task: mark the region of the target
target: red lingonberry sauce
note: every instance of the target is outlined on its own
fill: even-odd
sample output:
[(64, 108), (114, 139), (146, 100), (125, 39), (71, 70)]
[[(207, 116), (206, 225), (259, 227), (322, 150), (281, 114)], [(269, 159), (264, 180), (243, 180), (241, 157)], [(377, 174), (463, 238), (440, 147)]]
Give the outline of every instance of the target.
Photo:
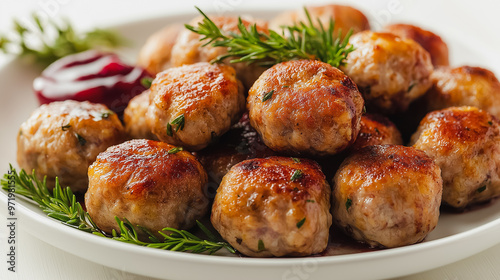
[(43, 71), (41, 75), (34, 80), (33, 86), (38, 100), (42, 104), (70, 99), (80, 101), (87, 101), (105, 104), (111, 110), (121, 114), (126, 107), (131, 98), (143, 92), (145, 88), (141, 83), (141, 79), (151, 76), (144, 69), (125, 64), (116, 54), (98, 52), (92, 50), (67, 56), (54, 62)]

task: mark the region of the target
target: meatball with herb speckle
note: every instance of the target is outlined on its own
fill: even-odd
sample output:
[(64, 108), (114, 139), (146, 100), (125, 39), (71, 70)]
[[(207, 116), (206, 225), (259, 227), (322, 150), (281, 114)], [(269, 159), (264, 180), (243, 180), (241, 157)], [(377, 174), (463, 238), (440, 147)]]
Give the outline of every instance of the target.
[(442, 181), (439, 168), (430, 157), (423, 152), (414, 148), (397, 145), (376, 145), (363, 148), (350, 156), (344, 161), (334, 177), (332, 197), (332, 210), (333, 222), (354, 238), (375, 247), (396, 247), (413, 244), (423, 240), (437, 225), (442, 192)]
[(403, 39), (393, 34), (368, 31), (363, 31), (352, 36), (348, 42), (356, 49), (347, 55), (346, 65), (341, 68), (358, 86), (365, 99), (367, 107), (370, 111), (387, 114), (391, 114), (405, 111), (411, 102), (424, 94), (431, 87), (430, 75), (433, 69), (429, 53), (413, 40), (409, 39)]
[(355, 141), (359, 131), (364, 102), (361, 95), (353, 81), (340, 70), (326, 63), (314, 60), (297, 60), (276, 64), (262, 74), (249, 91), (247, 106), (249, 110), (250, 123), (258, 132), (267, 146), (275, 151), (295, 155), (304, 155), (325, 156), (338, 153), (346, 148)]
[(115, 217), (128, 220), (134, 225), (141, 225), (161, 237), (157, 232), (166, 227), (172, 227), (178, 229), (189, 229), (208, 212), (209, 202), (205, 192), (207, 181), (207, 175), (200, 163), (188, 152), (166, 143), (143, 139), (129, 141), (109, 148), (98, 156), (96, 161), (88, 168), (89, 188), (85, 195), (85, 205), (90, 216), (99, 228), (108, 233), (119, 230)]
[(251, 159), (235, 164), (224, 177), (217, 193), (212, 209), (211, 222), (224, 239), (240, 252), (248, 256), (260, 257), (283, 256), (306, 256), (323, 251), (327, 246), (331, 222), (330, 205), (330, 188), (318, 164), (311, 160), (285, 157), (271, 157), (263, 159)]
[(158, 74), (154, 80), (150, 89), (150, 103), (146, 117), (146, 121), (159, 140), (175, 145), (181, 146), (191, 151), (196, 151), (205, 147), (216, 138), (228, 131), (231, 126), (239, 120), (245, 108), (245, 99), (242, 85), (236, 77), (235, 71), (232, 67), (220, 64), (211, 64), (203, 62), (169, 69)]
[(55, 177), (59, 177), (59, 182), (62, 187), (69, 186), (75, 192), (86, 192), (88, 184), (87, 171), (89, 166), (96, 158), (98, 154), (110, 146), (121, 143), (125, 138), (124, 129), (116, 114), (109, 110), (105, 105), (67, 100), (43, 105), (35, 110), (27, 121), (21, 125), (17, 139), (17, 159), (19, 166), (30, 173), (34, 168), (41, 180), (43, 175), (47, 175), (47, 188), (52, 189), (55, 183)]
[(500, 194), (500, 124), (498, 119), (485, 111), (472, 107), (453, 107), (429, 113), (421, 122), (411, 141), (414, 147), (423, 151), (429, 156), (441, 167), (443, 182), (443, 203), (456, 208), (463, 208), (468, 205), (479, 202), (487, 201)]
[(426, 98), (427, 106), (429, 111), (442, 109), (455, 106), (473, 106), (486, 111), (500, 119), (500, 83), (493, 72), (483, 68), (466, 66), (462, 66), (457, 68), (445, 67), (440, 67), (434, 70), (431, 76), (432, 86), (426, 94)]

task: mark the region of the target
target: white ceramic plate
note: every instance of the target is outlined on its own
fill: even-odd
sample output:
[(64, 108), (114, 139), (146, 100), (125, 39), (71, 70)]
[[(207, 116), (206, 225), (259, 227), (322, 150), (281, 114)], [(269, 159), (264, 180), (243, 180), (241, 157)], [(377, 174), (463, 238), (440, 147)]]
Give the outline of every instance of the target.
[[(217, 279), (355, 279), (396, 277), (424, 271), (460, 260), (490, 247), (500, 242), (500, 201), (494, 202), (470, 212), (459, 214), (445, 213), (441, 215), (438, 226), (423, 243), (400, 248), (346, 255), (311, 258), (299, 258), (265, 259), (199, 255), (184, 253), (163, 251), (126, 244), (106, 239), (72, 229), (46, 217), (37, 206), (25, 201), (17, 200), (17, 212), (23, 220), (23, 228), (53, 246), (91, 261), (121, 270), (147, 276), (172, 279), (199, 279), (208, 275), (217, 275)], [(0, 125), (2, 132), (0, 142), (0, 169), (7, 171), (8, 163), (15, 163), (16, 136), (19, 125), (25, 120), (37, 105), (30, 84), (39, 71), (16, 61), (12, 61), (0, 69), (0, 84), (3, 88), (0, 92)], [(185, 22), (192, 18), (193, 14), (159, 19), (155, 19), (119, 25), (115, 28), (139, 46), (147, 36), (167, 23), (179, 21)], [(468, 60), (473, 60), (487, 66), (490, 57), (498, 59), (498, 53), (473, 52), (474, 46), (464, 41), (447, 38), (455, 57), (467, 56)], [(264, 11), (252, 11), (260, 17), (270, 17), (276, 12)], [(133, 58), (139, 48), (131, 48), (123, 54)], [(0, 195), (0, 207), (5, 207), (7, 198), (3, 191)]]

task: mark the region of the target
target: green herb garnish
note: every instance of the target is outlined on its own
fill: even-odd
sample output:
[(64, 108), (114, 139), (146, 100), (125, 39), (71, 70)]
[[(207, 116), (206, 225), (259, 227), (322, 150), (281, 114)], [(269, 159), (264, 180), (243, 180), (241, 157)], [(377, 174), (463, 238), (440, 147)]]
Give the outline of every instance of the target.
[(416, 83), (412, 83), (414, 84), (411, 84), (407, 90), (407, 92), (410, 92), (416, 85)]
[[(342, 35), (334, 36), (334, 23), (331, 19), (326, 29), (319, 20), (317, 22), (319, 27), (315, 26), (307, 9), (304, 8), (307, 18), (307, 22), (300, 22), (296, 24), (282, 27), (282, 34), (269, 29), (269, 34), (258, 31), (256, 24), (246, 27), (240, 17), (238, 25), (239, 33), (232, 33), (226, 34), (204, 13), (197, 6), (196, 8), (204, 18), (197, 26), (185, 25), (186, 28), (198, 34), (202, 35), (201, 41), (208, 41), (204, 45), (210, 45), (216, 47), (228, 47), (227, 53), (216, 58), (213, 62), (221, 62), (227, 58), (232, 58), (231, 63), (245, 62), (268, 66), (276, 64), (284, 61), (299, 59), (316, 59), (327, 63), (335, 67), (344, 66), (347, 55), (355, 49), (352, 45), (348, 46), (348, 41), (353, 31), (351, 29), (343, 39), (341, 39)], [(287, 32), (287, 37), (283, 34)]]
[(175, 147), (171, 149), (168, 151), (168, 154), (175, 154), (181, 151), (183, 151), (183, 148), (181, 147)]
[(290, 179), (292, 181), (294, 181), (302, 177), (303, 176), (303, 172), (301, 170), (297, 169), (293, 174)]
[(301, 227), (302, 227), (306, 220), (306, 217), (303, 218), (303, 219), (299, 221), (296, 225), (299, 230)]
[(264, 102), (270, 99), (272, 96), (274, 92), (274, 90), (272, 90), (264, 94), (263, 99), (262, 97), (262, 102)]
[[(15, 193), (36, 202), (45, 213), (50, 217), (62, 222), (62, 224), (107, 238), (136, 245), (166, 250), (199, 253), (207, 252), (212, 254), (225, 247), (231, 254), (236, 252), (227, 242), (218, 241), (215, 237), (204, 225), (197, 221), (198, 226), (205, 234), (209, 240), (204, 240), (184, 230), (179, 230), (167, 227), (158, 232), (163, 237), (163, 241), (159, 239), (144, 227), (132, 225), (128, 220), (115, 217), (120, 232), (113, 231), (112, 235), (109, 235), (99, 229), (88, 214), (82, 207), (69, 187), (61, 188), (57, 177), (53, 191), (48, 190), (46, 183), (46, 176), (42, 182), (37, 177), (34, 170), (30, 176), (22, 169), (18, 174), (15, 168), (10, 165), (10, 171), (4, 175), (1, 183), (3, 190), (10, 190), (14, 188)], [(145, 233), (149, 238), (148, 242), (140, 241), (138, 238), (137, 228)]]
[(346, 201), (345, 206), (347, 211), (348, 209), (349, 211), (349, 209), (352, 205), (352, 201), (349, 197)]
[(166, 132), (168, 136), (173, 136), (172, 129), (172, 127), (170, 123), (167, 123), (167, 125)]
[[(176, 132), (179, 130), (182, 130), (184, 127), (185, 119), (184, 114), (182, 114), (174, 119), (170, 124), (172, 126), (176, 125), (175, 133)], [(168, 130), (168, 127), (167, 128)]]
[(306, 200), (306, 202), (315, 203), (315, 200)]
[(292, 160), (296, 163), (301, 163), (300, 159), (298, 158), (292, 157)]
[(5, 53), (27, 58), (44, 67), (61, 58), (68, 55), (100, 47), (106, 49), (115, 48), (124, 44), (125, 42), (124, 38), (113, 31), (101, 29), (95, 29), (91, 31), (83, 33), (77, 33), (67, 19), (61, 23), (57, 23), (51, 20), (43, 20), (37, 15), (33, 13), (32, 18), (34, 24), (29, 24), (23, 25), (18, 20), (14, 20), (14, 32), (16, 36), (12, 36), (0, 35), (0, 51)]
[(477, 192), (480, 193), (486, 190), (486, 185), (483, 186), (477, 189)]
[(258, 251), (262, 251), (265, 250), (264, 242), (261, 240), (259, 240), (258, 243)]
[(87, 140), (80, 135), (81, 134), (75, 133), (75, 137), (76, 136), (78, 141), (81, 146), (84, 146), (87, 142)]
[(142, 85), (147, 89), (149, 89), (151, 87), (153, 80), (153, 78), (149, 77), (144, 77), (146, 78), (142, 78), (140, 82), (141, 82), (141, 86)]
[(71, 126), (72, 125), (69, 124), (61, 126), (62, 131), (67, 131)]
[(111, 111), (107, 111), (109, 112), (105, 112), (101, 114), (101, 119), (105, 119), (110, 118), (108, 117), (112, 115), (115, 113)]

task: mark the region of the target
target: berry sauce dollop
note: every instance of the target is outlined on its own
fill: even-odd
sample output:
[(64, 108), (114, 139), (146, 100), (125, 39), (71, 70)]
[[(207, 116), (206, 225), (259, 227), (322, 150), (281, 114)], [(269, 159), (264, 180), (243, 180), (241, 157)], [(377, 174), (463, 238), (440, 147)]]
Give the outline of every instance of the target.
[(143, 92), (146, 88), (141, 83), (141, 79), (152, 76), (141, 68), (128, 65), (121, 60), (116, 54), (100, 52), (93, 50), (67, 56), (56, 61), (50, 65), (43, 71), (41, 75), (34, 80), (33, 87), (40, 104), (45, 104), (56, 101), (61, 101), (69, 99), (79, 101), (86, 101), (105, 104), (109, 109), (121, 115), (129, 102), (133, 97)]

